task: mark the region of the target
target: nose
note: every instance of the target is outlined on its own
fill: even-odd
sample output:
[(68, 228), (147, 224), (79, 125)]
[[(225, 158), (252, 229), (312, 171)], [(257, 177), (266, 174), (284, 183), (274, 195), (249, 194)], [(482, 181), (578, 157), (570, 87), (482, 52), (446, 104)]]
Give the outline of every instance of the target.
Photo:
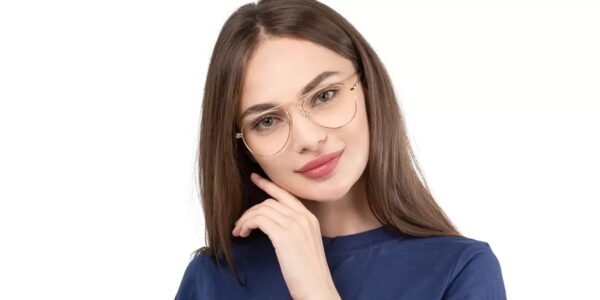
[(326, 129), (313, 121), (309, 116), (304, 114), (301, 106), (297, 105), (291, 108), (289, 112), (291, 119), (291, 134), (290, 141), (293, 150), (299, 153), (303, 152), (305, 149), (316, 152), (322, 143), (326, 140), (327, 134)]

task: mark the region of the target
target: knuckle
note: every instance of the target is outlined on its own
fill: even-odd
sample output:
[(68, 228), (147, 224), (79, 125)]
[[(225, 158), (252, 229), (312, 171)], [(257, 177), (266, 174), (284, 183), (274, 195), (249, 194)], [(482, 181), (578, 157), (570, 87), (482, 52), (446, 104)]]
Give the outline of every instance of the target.
[(269, 204), (270, 205), (275, 204), (276, 201), (277, 203), (277, 201), (271, 198), (269, 198), (264, 201), (265, 204)]
[(255, 212), (255, 213), (259, 214), (264, 213), (266, 209), (267, 209), (265, 205), (262, 205), (258, 207), (257, 208)]
[(263, 214), (266, 214), (273, 210), (273, 208), (268, 205), (263, 205), (256, 211), (261, 213)]

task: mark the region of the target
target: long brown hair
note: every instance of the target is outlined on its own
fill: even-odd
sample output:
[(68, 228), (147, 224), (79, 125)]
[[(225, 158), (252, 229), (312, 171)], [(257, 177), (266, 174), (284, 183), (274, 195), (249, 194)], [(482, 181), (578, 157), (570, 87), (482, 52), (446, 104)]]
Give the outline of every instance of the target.
[(197, 165), (197, 183), (200, 187), (199, 193), (204, 214), (207, 245), (194, 251), (193, 256), (205, 254), (212, 258), (221, 269), (219, 261), (223, 254), (232, 271), (238, 276), (231, 251), (233, 222), (239, 218), (245, 210), (270, 196), (249, 181), (250, 172), (255, 172), (267, 176), (246, 149), (241, 139), (234, 139), (235, 132), (239, 129), (235, 119), (241, 95), (243, 75), (247, 61), (260, 40), (268, 36), (300, 38), (320, 44), (353, 62), (361, 77), (369, 123), (370, 148), (366, 174), (369, 206), (375, 216), (384, 226), (410, 236), (462, 236), (435, 201), (418, 165), (407, 136), (404, 120), (386, 69), (372, 48), (356, 29), (344, 18), (328, 6), (313, 0), (264, 0), (240, 6), (227, 20), (221, 30), (213, 50), (208, 70), (203, 101)]

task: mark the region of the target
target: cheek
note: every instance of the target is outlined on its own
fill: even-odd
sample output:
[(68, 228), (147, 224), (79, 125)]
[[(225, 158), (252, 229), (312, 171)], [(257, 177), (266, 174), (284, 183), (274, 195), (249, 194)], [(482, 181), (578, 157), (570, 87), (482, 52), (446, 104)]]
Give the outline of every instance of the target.
[(355, 158), (354, 167), (361, 169), (365, 167), (368, 160), (370, 148), (370, 137), (369, 124), (367, 115), (366, 110), (364, 106), (364, 102), (359, 102), (356, 118), (355, 126), (351, 132), (351, 140), (349, 140), (349, 145), (354, 149), (355, 153), (354, 160)]
[(361, 118), (361, 131), (360, 129), (361, 135), (361, 140), (363, 141), (364, 145), (367, 149), (368, 151), (370, 144), (370, 134), (368, 118), (365, 110), (363, 110)]
[(357, 112), (355, 118), (354, 126), (352, 126), (351, 131), (351, 140), (354, 146), (358, 149), (366, 150), (368, 151), (370, 140), (369, 124), (365, 106), (364, 97), (363, 100), (359, 100), (357, 107)]
[(358, 102), (355, 118), (346, 127), (342, 128), (337, 132), (333, 131), (332, 136), (337, 140), (333, 143), (339, 146), (340, 142), (346, 147), (346, 149), (343, 160), (338, 173), (338, 178), (341, 180), (347, 180), (351, 181), (358, 178), (363, 172), (368, 161), (370, 148), (370, 138), (369, 125), (364, 103)]
[(281, 159), (273, 160), (265, 160), (257, 159), (257, 162), (267, 176), (269, 180), (270, 180), (276, 183), (282, 179), (289, 177), (289, 172), (293, 171), (293, 167), (287, 165), (285, 162), (290, 160)]

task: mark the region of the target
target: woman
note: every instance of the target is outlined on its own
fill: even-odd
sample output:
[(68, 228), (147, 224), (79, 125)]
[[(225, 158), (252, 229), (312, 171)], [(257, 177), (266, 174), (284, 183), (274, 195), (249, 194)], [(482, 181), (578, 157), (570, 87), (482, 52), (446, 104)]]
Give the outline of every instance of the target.
[(213, 51), (205, 89), (199, 150), (199, 178), (208, 245), (196, 251), (183, 276), (175, 299), (506, 299), (500, 265), (489, 244), (462, 236), (434, 200), (413, 155), (390, 79), (383, 65), (367, 42), (348, 21), (324, 4), (308, 0), (264, 1), (241, 6), (224, 24)]

